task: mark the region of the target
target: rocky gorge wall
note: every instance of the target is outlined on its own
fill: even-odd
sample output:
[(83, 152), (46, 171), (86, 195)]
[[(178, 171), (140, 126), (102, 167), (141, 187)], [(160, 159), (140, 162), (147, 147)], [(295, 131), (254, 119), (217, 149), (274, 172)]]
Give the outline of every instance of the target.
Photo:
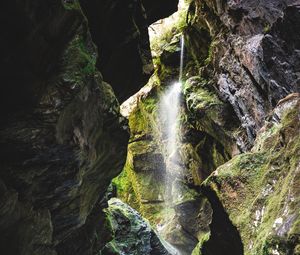
[[(182, 16), (159, 38), (155, 41), (154, 49), (161, 49), (154, 59), (155, 73), (144, 90), (137, 94), (128, 105), (122, 106), (129, 109), (129, 123), (131, 134), (128, 150), (127, 162), (123, 172), (114, 182), (119, 197), (136, 209), (155, 226), (162, 224), (163, 220), (175, 223), (169, 225), (165, 237), (184, 254), (298, 254), (299, 244), (298, 212), (299, 205), (297, 184), (299, 180), (298, 172), (299, 164), (299, 55), (299, 3), (295, 1), (197, 1), (190, 1), (186, 16)], [(181, 129), (181, 136), (176, 157), (176, 168), (182, 169), (183, 174), (180, 180), (185, 191), (180, 201), (171, 210), (164, 207), (165, 171), (164, 139), (160, 133), (157, 117), (160, 97), (167, 88), (177, 80), (180, 51), (180, 36), (182, 32), (185, 38), (186, 50), (180, 123)]]
[[(194, 1), (190, 7), (188, 21), (190, 25), (187, 34), (191, 34), (191, 47), (193, 54), (199, 62), (204, 61), (205, 67), (201, 69), (201, 77), (212, 79), (218, 93), (221, 98), (231, 104), (242, 126), (247, 131), (243, 147), (251, 146), (255, 138), (257, 132), (261, 127), (265, 116), (274, 108), (278, 101), (290, 93), (299, 91), (299, 75), (298, 71), (299, 65), (299, 38), (297, 32), (299, 28), (299, 3), (295, 1), (265, 1), (261, 2), (253, 1)], [(201, 43), (209, 45), (209, 50), (201, 55), (201, 51), (197, 51), (199, 42), (194, 35), (207, 40)]]
[[(140, 0), (47, 0), (43, 1), (23, 0), (0, 2), (1, 35), (0, 40), (1, 62), (0, 111), (0, 252), (9, 255), (45, 254), (82, 255), (99, 254), (154, 255), (171, 254), (175, 251), (158, 237), (154, 230), (158, 225), (169, 222), (163, 236), (183, 254), (204, 255), (233, 254), (299, 254), (299, 129), (299, 55), (300, 7), (298, 1), (214, 0), (201, 0), (187, 1), (188, 7), (175, 23), (155, 42), (154, 48), (160, 51), (151, 54), (148, 32), (148, 25), (175, 12), (178, 1)], [(160, 95), (178, 78), (181, 34), (185, 37), (186, 53), (180, 112), (180, 145), (175, 155), (175, 164), (180, 174), (181, 197), (172, 208), (164, 206), (165, 184), (165, 139), (156, 120)], [(135, 96), (126, 118), (120, 114), (120, 104), (146, 84), (146, 88)], [(111, 182), (121, 171), (125, 164), (123, 172)]]
[[(105, 215), (101, 210), (107, 206), (104, 194), (111, 181), (121, 170), (125, 162), (129, 135), (127, 121), (119, 114), (119, 103), (114, 93), (113, 88), (121, 101), (140, 87), (153, 70), (147, 31), (147, 25), (156, 19), (163, 17), (176, 9), (176, 1), (168, 1), (168, 5), (160, 4), (159, 12), (156, 4), (145, 1), (146, 10), (141, 1), (87, 1), (67, 0), (25, 1), (13, 0), (0, 3), (1, 29), (0, 47), (1, 51), (1, 84), (0, 159), (1, 165), (0, 178), (0, 249), (2, 254), (65, 254), (96, 254), (112, 239), (106, 226)], [(113, 77), (122, 77), (121, 73), (128, 75), (121, 80), (113, 80)], [(104, 81), (111, 81), (112, 87)], [(131, 59), (135, 65), (130, 64)]]

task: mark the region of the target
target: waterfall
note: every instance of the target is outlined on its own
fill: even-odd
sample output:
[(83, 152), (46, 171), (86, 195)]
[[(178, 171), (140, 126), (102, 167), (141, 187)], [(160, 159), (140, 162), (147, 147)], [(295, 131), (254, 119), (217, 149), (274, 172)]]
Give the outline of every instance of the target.
[(180, 61), (179, 80), (175, 82), (165, 91), (160, 100), (159, 117), (162, 135), (166, 143), (165, 149), (166, 173), (165, 200), (166, 204), (171, 206), (174, 201), (179, 194), (175, 179), (178, 174), (176, 170), (177, 153), (178, 143), (178, 133), (180, 129), (179, 124), (180, 98), (181, 96), (184, 55), (184, 38), (182, 34), (181, 38)]
[(177, 82), (181, 83), (182, 81), (183, 70), (184, 58), (184, 45), (185, 47), (184, 41), (184, 37), (182, 34), (181, 39), (181, 44), (180, 59), (180, 68), (179, 77), (179, 81)]
[[(162, 95), (160, 99), (159, 112), (158, 111), (161, 130), (162, 139), (164, 146), (164, 152), (166, 169), (165, 178), (165, 192), (164, 199), (166, 208), (173, 208), (174, 204), (176, 200), (180, 195), (180, 189), (177, 183), (176, 179), (180, 174), (180, 170), (178, 170), (177, 161), (178, 163), (178, 150), (179, 140), (178, 140), (180, 128), (179, 123), (180, 108), (180, 104), (182, 85), (183, 70), (184, 58), (184, 38), (182, 34), (180, 44), (181, 47), (180, 50), (179, 76), (177, 81), (170, 85)], [(182, 254), (174, 247), (169, 244), (170, 248), (171, 246), (173, 251), (169, 250), (171, 254), (176, 255)], [(168, 219), (164, 219), (164, 224), (168, 225)], [(162, 232), (165, 226), (163, 224), (161, 228)]]

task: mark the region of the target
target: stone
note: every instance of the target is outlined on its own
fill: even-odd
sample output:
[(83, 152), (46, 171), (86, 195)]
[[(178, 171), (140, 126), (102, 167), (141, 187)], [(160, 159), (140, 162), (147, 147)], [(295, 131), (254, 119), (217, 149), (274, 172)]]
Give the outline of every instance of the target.
[(223, 2), (206, 0), (208, 1), (197, 1), (191, 5), (189, 21), (191, 28), (187, 30), (188, 38), (195, 34), (195, 30), (200, 34), (204, 34), (203, 30), (209, 32), (211, 45), (208, 52), (203, 51), (203, 47), (194, 43), (190, 44), (191, 55), (195, 57), (195, 62), (200, 63), (207, 55), (206, 65), (202, 67), (201, 72), (206, 79), (211, 80), (222, 100), (230, 103), (245, 132), (239, 139), (242, 148), (249, 150), (252, 146), (258, 131), (262, 127), (264, 119), (281, 99), (293, 92), (299, 92), (299, 76), (297, 70), (299, 66), (298, 60), (299, 42), (298, 34), (299, 26), (299, 9), (296, 1), (286, 1), (278, 0), (270, 2), (244, 1), (233, 1)]
[(170, 254), (164, 246), (162, 242), (154, 231), (151, 227), (149, 223), (144, 220), (137, 212), (116, 198), (112, 198), (109, 202), (109, 206), (105, 211), (107, 222), (110, 226), (112, 234), (113, 239), (108, 243), (105, 246), (100, 252), (101, 255), (113, 254), (120, 255), (124, 254), (129, 255), (145, 254), (148, 255), (168, 255)]
[[(280, 103), (274, 111), (274, 114), (281, 112), (281, 117), (279, 122), (266, 123), (260, 132), (255, 142), (255, 145), (251, 152), (234, 157), (233, 159), (217, 169), (215, 173), (206, 180), (204, 184), (204, 189), (212, 206), (215, 203), (221, 203), (229, 218), (233, 225), (238, 229), (245, 254), (262, 254), (265, 252), (271, 255), (276, 250), (277, 254), (292, 254), (296, 252), (299, 241), (299, 217), (298, 213), (299, 203), (299, 155), (300, 151), (299, 134), (300, 127), (299, 118), (300, 100), (298, 95), (289, 96)], [(202, 245), (202, 249), (208, 249), (213, 244)]]

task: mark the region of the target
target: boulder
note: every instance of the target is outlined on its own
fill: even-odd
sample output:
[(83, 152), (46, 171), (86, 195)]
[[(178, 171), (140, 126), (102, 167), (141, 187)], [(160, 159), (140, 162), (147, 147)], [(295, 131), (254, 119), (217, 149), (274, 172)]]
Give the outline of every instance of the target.
[(105, 246), (100, 252), (101, 255), (136, 255), (140, 254), (151, 255), (170, 255), (166, 247), (164, 247), (163, 242), (159, 238), (148, 222), (147, 222), (141, 217), (139, 213), (122, 202), (119, 199), (113, 198), (108, 202), (109, 206), (105, 211), (107, 223), (110, 227), (112, 236), (112, 240), (108, 243)]

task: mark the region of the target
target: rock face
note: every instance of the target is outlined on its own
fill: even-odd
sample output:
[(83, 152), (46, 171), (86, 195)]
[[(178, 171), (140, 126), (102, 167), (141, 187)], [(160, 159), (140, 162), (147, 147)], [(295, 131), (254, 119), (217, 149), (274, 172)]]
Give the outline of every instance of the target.
[(114, 198), (109, 201), (109, 207), (105, 211), (107, 220), (107, 224), (109, 225), (113, 239), (100, 251), (100, 254), (120, 254), (133, 255), (137, 254), (154, 255), (168, 255), (170, 254), (167, 250), (163, 245), (158, 237), (149, 224), (133, 209), (119, 200)]
[[(202, 77), (209, 79), (213, 79), (217, 90), (220, 96), (231, 104), (247, 135), (247, 139), (244, 141), (246, 148), (251, 147), (258, 131), (262, 126), (263, 120), (279, 100), (291, 93), (299, 90), (299, 33), (295, 32), (299, 30), (299, 6), (296, 1), (232, 1), (225, 2), (205, 0), (206, 1), (194, 1), (190, 7), (189, 26), (187, 33), (191, 39), (190, 48), (196, 47), (193, 52), (200, 63), (205, 63), (206, 67), (201, 69)], [(210, 45), (209, 51), (203, 51), (195, 41), (195, 35), (207, 40), (202, 42)]]
[[(107, 205), (107, 191), (112, 179), (118, 175), (125, 163), (125, 169), (115, 181), (118, 197), (134, 208), (154, 226), (164, 227), (161, 233), (183, 254), (204, 255), (234, 254), (265, 255), (300, 254), (299, 237), (299, 161), (300, 155), (299, 124), (300, 16), (299, 0), (258, 1), (254, 0), (191, 0), (186, 16), (180, 15), (177, 23), (163, 34), (154, 59), (155, 71), (145, 90), (136, 96), (129, 117), (130, 134), (127, 121), (120, 113), (118, 99), (122, 101), (130, 96), (146, 83), (153, 72), (153, 66), (147, 29), (149, 24), (176, 11), (177, 0), (137, 0), (43, 0), (11, 0), (0, 2), (1, 32), (0, 93), (0, 251), (8, 255), (42, 255), (143, 254), (160, 255), (169, 253), (148, 223), (133, 209), (115, 198)], [(165, 140), (156, 119), (160, 95), (179, 77), (180, 35), (184, 35), (186, 50), (180, 110), (180, 143), (171, 158), (174, 169), (178, 174), (171, 184), (180, 186), (180, 193), (172, 206), (166, 204), (166, 163)]]
[[(103, 55), (104, 51), (109, 52), (105, 45), (110, 45), (112, 39), (115, 45), (122, 45), (128, 36), (134, 43), (129, 47), (142, 58), (147, 55), (147, 61), (138, 62), (135, 58), (134, 66), (130, 65), (131, 53), (117, 56), (124, 66), (143, 69), (146, 76), (151, 74), (151, 67), (149, 48), (146, 30), (147, 26), (146, 17), (140, 1), (135, 13), (124, 11), (129, 17), (118, 16), (114, 11), (99, 19), (118, 37), (109, 38), (104, 36), (103, 45), (97, 43), (93, 21), (89, 14), (85, 16), (78, 1), (68, 1), (50, 0), (38, 2), (30, 0), (22, 1), (14, 0), (0, 3), (1, 27), (2, 35), (0, 40), (1, 56), (1, 81), (0, 102), (1, 106), (0, 139), (1, 163), (0, 180), (0, 248), (2, 253), (10, 255), (45, 254), (95, 254), (109, 241), (103, 225), (104, 219), (102, 208), (106, 206), (104, 194), (112, 178), (120, 172), (125, 162), (129, 134), (126, 120), (119, 114), (119, 104), (110, 85), (105, 82), (97, 67), (105, 74), (106, 68), (112, 69), (109, 75), (122, 77), (121, 69), (114, 65), (110, 65), (110, 60)], [(114, 24), (123, 24), (128, 27), (125, 34), (118, 35), (119, 30), (108, 25), (114, 15)], [(135, 90), (142, 85), (140, 75), (132, 78), (132, 71), (130, 75)], [(113, 6), (114, 1), (103, 1), (102, 11), (107, 11), (109, 6)], [(113, 84), (115, 88), (126, 91), (121, 84)], [(164, 14), (154, 12), (152, 17), (158, 17)], [(139, 29), (130, 30), (135, 25), (136, 18)], [(126, 52), (126, 47), (119, 49)], [(92, 5), (92, 1), (87, 2)]]
[[(149, 98), (142, 99), (138, 98), (138, 106), (135, 105), (133, 110), (130, 112), (129, 121), (130, 130), (131, 134), (128, 147), (127, 161), (125, 165), (123, 173), (113, 181), (117, 188), (118, 197), (136, 209), (145, 217), (153, 223), (157, 221), (157, 212), (163, 210), (163, 201), (165, 178), (165, 166), (163, 154), (160, 146), (159, 145), (159, 139), (157, 131), (158, 127), (157, 120), (155, 113), (157, 110), (158, 91), (152, 87), (150, 91)], [(150, 86), (155, 86), (155, 82), (152, 78), (153, 82)], [(142, 97), (146, 97), (144, 93)]]
[[(101, 200), (111, 179), (118, 174), (124, 163), (128, 138), (126, 121), (119, 116), (119, 106), (111, 88), (103, 79), (95, 67), (97, 52), (89, 34), (87, 24), (78, 3), (67, 3), (63, 5), (58, 1), (52, 5), (48, 2), (39, 3), (12, 1), (6, 9), (1, 9), (2, 17), (9, 22), (3, 33), (16, 33), (14, 36), (5, 34), (7, 51), (2, 59), (2, 78), (1, 97), (6, 97), (1, 102), (2, 110), (7, 109), (2, 118), (0, 131), (1, 167), (1, 222), (0, 226), (1, 236), (1, 250), (6, 254), (60, 254), (74, 253), (63, 247), (68, 245), (68, 240), (83, 228), (96, 204)], [(9, 21), (17, 14), (17, 20)], [(89, 254), (86, 250), (82, 254)], [(99, 208), (98, 215), (102, 214)], [(12, 27), (12, 22), (16, 27)], [(22, 98), (19, 102), (18, 97)]]
[[(260, 131), (254, 147), (251, 152), (239, 155), (216, 170), (213, 175), (208, 178), (203, 185), (203, 191), (208, 197), (213, 207), (217, 203), (221, 203), (226, 211), (232, 223), (238, 229), (245, 254), (299, 254), (299, 236), (300, 232), (299, 225), (299, 208), (300, 204), (299, 195), (300, 167), (300, 142), (299, 138), (300, 122), (299, 118), (300, 110), (300, 99), (299, 94), (293, 94), (277, 105), (269, 119)], [(218, 239), (206, 241), (202, 247), (202, 254), (224, 254), (224, 245), (220, 244)], [(211, 238), (218, 233), (220, 241), (222, 233), (215, 227), (211, 225)], [(229, 247), (225, 254), (241, 254), (241, 247), (239, 253)]]
[[(296, 195), (299, 189), (295, 188), (299, 161), (298, 151), (299, 121), (297, 95), (289, 93), (299, 92), (299, 36), (295, 31), (299, 29), (299, 3), (295, 1), (226, 1), (194, 1), (190, 6), (188, 18), (189, 25), (185, 31), (188, 49), (195, 62), (204, 86), (194, 78), (189, 79), (194, 85), (187, 88), (185, 97), (188, 108), (198, 124), (231, 152), (230, 157), (240, 152), (246, 152), (254, 146), (251, 153), (241, 154), (216, 170), (201, 186), (202, 194), (208, 198), (213, 211), (210, 227), (210, 236), (200, 240), (193, 254), (297, 254), (299, 241), (298, 217), (293, 208), (299, 207), (297, 200), (290, 201), (291, 192)], [(217, 94), (222, 103), (210, 105), (211, 99), (206, 95), (213, 91)], [(290, 140), (280, 141), (280, 135), (286, 136), (284, 129), (289, 131)], [(282, 124), (265, 123), (265, 120), (272, 118)], [(284, 114), (282, 108), (294, 108), (291, 112)], [(207, 119), (213, 124), (207, 125)], [(287, 190), (282, 187), (292, 187)], [(278, 113), (282, 117), (275, 117)], [(211, 45), (207, 48), (203, 45)]]
[[(171, 210), (173, 217), (168, 218), (169, 224), (164, 230), (166, 238), (184, 254), (191, 254), (190, 248), (199, 242), (192, 254), (212, 255), (225, 254), (297, 254), (299, 250), (299, 240), (298, 217), (294, 208), (299, 207), (297, 198), (299, 188), (296, 188), (299, 159), (298, 153), (299, 123), (297, 96), (299, 89), (299, 32), (299, 3), (295, 1), (229, 1), (197, 0), (190, 3), (187, 16), (187, 25), (182, 25), (182, 19), (160, 38), (154, 48), (160, 50), (155, 59), (156, 72), (148, 84), (152, 89), (140, 93), (135, 101), (136, 107), (129, 116), (129, 123), (131, 130), (131, 141), (129, 145), (129, 156), (125, 170), (116, 182), (120, 197), (137, 209), (154, 224), (161, 223), (161, 219), (165, 217), (163, 204), (164, 200), (165, 158), (163, 148), (163, 135), (158, 139), (159, 128), (153, 117), (157, 112), (160, 94), (178, 77), (179, 49), (180, 32), (184, 34), (186, 50), (180, 123), (181, 127), (181, 142), (174, 158), (182, 173), (180, 182), (185, 191), (180, 201)], [(134, 195), (125, 197), (129, 190)], [(285, 112), (286, 107), (294, 110)]]
[[(181, 132), (180, 145), (176, 154), (173, 166), (180, 174), (170, 185), (179, 185), (180, 194), (172, 206), (167, 204), (166, 169), (167, 159), (165, 134), (161, 133), (162, 128), (159, 119), (160, 97), (178, 76), (179, 53), (178, 49), (180, 36), (182, 29), (173, 27), (173, 31), (165, 41), (172, 41), (163, 50), (160, 56), (155, 59), (157, 66), (156, 72), (150, 79), (145, 90), (140, 92), (130, 101), (124, 103), (123, 108), (129, 109), (128, 105), (132, 107), (129, 113), (129, 123), (131, 135), (128, 148), (127, 162), (123, 172), (114, 182), (117, 188), (118, 197), (136, 209), (155, 226), (164, 226), (161, 232), (164, 237), (183, 254), (190, 254), (196, 245), (209, 231), (208, 226), (211, 220), (211, 208), (208, 202), (199, 194), (197, 187), (210, 175), (213, 170), (230, 159), (233, 150), (234, 144), (222, 126), (226, 122), (223, 117), (228, 115), (228, 111), (223, 103), (214, 91), (206, 91), (205, 84), (199, 77), (193, 77), (185, 84), (181, 102), (181, 110), (182, 117), (180, 122)], [(190, 57), (186, 57), (186, 61), (190, 61)], [(188, 103), (186, 107), (184, 95)]]

